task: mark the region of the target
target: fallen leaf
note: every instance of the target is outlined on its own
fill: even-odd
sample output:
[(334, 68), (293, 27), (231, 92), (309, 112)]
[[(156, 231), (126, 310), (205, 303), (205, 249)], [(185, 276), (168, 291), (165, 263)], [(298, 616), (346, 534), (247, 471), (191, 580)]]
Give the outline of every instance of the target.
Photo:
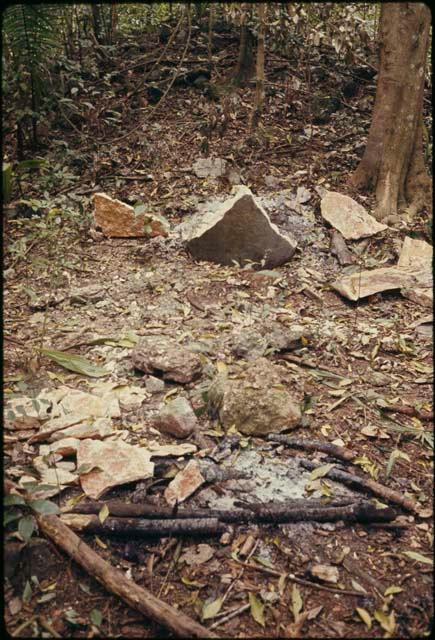
[(223, 602), (223, 597), (220, 597), (215, 600), (211, 602), (205, 603), (202, 610), (202, 620), (210, 619), (216, 616), (219, 612), (222, 606)]
[(368, 630), (370, 630), (372, 626), (372, 619), (369, 613), (363, 608), (356, 607), (358, 608), (355, 609), (358, 614), (367, 627)]
[(413, 560), (423, 563), (432, 565), (433, 563), (433, 558), (426, 557), (421, 554), (417, 552), (410, 551), (406, 551), (402, 554)]
[(249, 593), (249, 601), (251, 614), (255, 621), (263, 627), (265, 626), (264, 613), (264, 604), (261, 603), (254, 593)]

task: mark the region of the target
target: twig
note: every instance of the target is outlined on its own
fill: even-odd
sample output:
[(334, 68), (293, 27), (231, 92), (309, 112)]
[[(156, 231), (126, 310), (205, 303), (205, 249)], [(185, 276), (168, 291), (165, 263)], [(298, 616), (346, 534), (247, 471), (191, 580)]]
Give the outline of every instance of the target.
[(35, 615), (30, 618), (15, 629), (11, 634), (11, 636), (15, 637), (19, 637), (22, 631), (28, 627), (30, 625), (37, 620), (37, 616)]
[(232, 611), (214, 623), (209, 627), (210, 631), (221, 625), (227, 622), (250, 608), (250, 603), (243, 605), (235, 610)]
[(57, 638), (61, 638), (62, 636), (57, 632), (53, 628), (42, 616), (39, 616), (38, 619), (39, 624), (50, 633), (52, 637)]
[(340, 447), (331, 443), (327, 443), (315, 440), (306, 440), (284, 435), (279, 435), (271, 434), (266, 439), (270, 441), (284, 444), (289, 447), (311, 451), (320, 451), (328, 454), (336, 458), (346, 461), (351, 461), (356, 457), (356, 453), (343, 447)]
[[(333, 480), (337, 480), (349, 485), (357, 486), (358, 488), (367, 489), (374, 494), (391, 502), (399, 505), (405, 509), (411, 511), (418, 513), (418, 507), (414, 500), (408, 498), (394, 490), (379, 483), (373, 480), (364, 478), (333, 468), (326, 475)], [(298, 460), (303, 467), (311, 470), (317, 468), (319, 465), (313, 461), (300, 458)]]
[(338, 378), (345, 377), (342, 375), (338, 374), (330, 369), (326, 367), (319, 365), (313, 361), (309, 359), (304, 359), (290, 354), (284, 353), (276, 356), (279, 359), (283, 359), (287, 361), (292, 362), (299, 365), (299, 366), (317, 369), (324, 371)]
[(381, 407), (381, 411), (400, 413), (404, 415), (414, 416), (421, 420), (426, 421), (433, 421), (434, 417), (434, 412), (420, 411), (413, 407), (403, 406), (385, 405)]
[(94, 551), (56, 516), (36, 516), (40, 531), (52, 540), (94, 577), (107, 589), (119, 596), (132, 607), (171, 631), (180, 637), (193, 638), (191, 637), (205, 638), (216, 637), (214, 634), (181, 611), (174, 608), (157, 598), (147, 590), (139, 586), (132, 580), (126, 577), (124, 573), (114, 568)]
[(349, 595), (359, 597), (361, 597), (362, 593), (357, 591), (336, 589), (300, 578), (291, 573), (281, 572), (259, 565), (254, 565), (250, 563), (245, 563), (239, 560), (234, 561), (244, 566), (273, 576), (280, 577), (283, 575), (290, 580), (299, 584), (327, 591), (344, 595)]

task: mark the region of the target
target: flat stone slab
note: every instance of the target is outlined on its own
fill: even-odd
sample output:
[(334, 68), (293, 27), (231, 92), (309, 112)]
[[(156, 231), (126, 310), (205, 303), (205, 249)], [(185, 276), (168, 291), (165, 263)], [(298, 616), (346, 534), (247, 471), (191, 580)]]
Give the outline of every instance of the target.
[(411, 268), (391, 267), (387, 267), (371, 270), (357, 271), (349, 275), (343, 276), (331, 284), (332, 287), (345, 297), (353, 301), (384, 291), (398, 289), (404, 289), (408, 290), (416, 287), (429, 288), (431, 281), (431, 274), (426, 270), (415, 270)]
[(431, 270), (433, 257), (433, 247), (428, 243), (422, 240), (414, 239), (410, 237), (405, 237), (402, 247), (398, 262), (398, 267), (412, 267), (424, 269), (425, 268)]
[(323, 218), (343, 235), (346, 240), (355, 240), (371, 236), (388, 228), (388, 226), (380, 223), (366, 211), (364, 207), (348, 196), (335, 192), (330, 191), (321, 199), (321, 213)]
[(83, 464), (98, 468), (80, 476), (80, 481), (83, 491), (89, 496), (96, 499), (112, 487), (152, 477), (154, 472), (154, 464), (150, 460), (150, 452), (138, 446), (133, 446), (120, 441), (104, 442), (85, 439), (80, 442), (77, 451), (77, 466), (78, 470)]
[(186, 498), (193, 494), (205, 481), (205, 479), (202, 475), (197, 461), (191, 460), (184, 469), (181, 470), (169, 484), (164, 493), (164, 497), (170, 506), (183, 502)]
[(158, 236), (167, 236), (169, 232), (169, 222), (164, 218), (155, 214), (138, 212), (134, 207), (115, 199), (110, 198), (107, 194), (97, 192), (94, 196), (94, 218), (95, 226), (100, 228), (105, 236), (122, 238), (133, 237), (143, 237), (150, 238)]
[(295, 239), (280, 232), (276, 225), (272, 224), (266, 212), (256, 201), (250, 189), (244, 186), (240, 186), (233, 197), (225, 201), (214, 211), (208, 211), (198, 218), (198, 222), (192, 225), (191, 230), (187, 243), (187, 247), (192, 255), (196, 259), (214, 262), (225, 265), (234, 265), (235, 260), (240, 266), (247, 262), (263, 263), (264, 267), (272, 267), (280, 265), (288, 261), (294, 253), (297, 243)]

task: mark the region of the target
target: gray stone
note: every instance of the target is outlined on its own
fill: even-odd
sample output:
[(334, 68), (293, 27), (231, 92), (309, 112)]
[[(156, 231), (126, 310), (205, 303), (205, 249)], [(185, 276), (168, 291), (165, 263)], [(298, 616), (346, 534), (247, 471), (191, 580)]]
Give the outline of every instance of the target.
[(208, 392), (209, 410), (218, 414), (223, 427), (227, 430), (234, 425), (237, 430), (244, 434), (260, 436), (272, 433), (278, 433), (296, 427), (301, 419), (301, 412), (299, 406), (282, 384), (278, 368), (270, 363), (263, 357), (249, 363), (243, 371), (243, 377), (229, 379), (222, 373), (218, 375), (212, 383)]
[(164, 379), (172, 380), (181, 383), (187, 383), (201, 376), (202, 366), (199, 356), (193, 353), (185, 347), (181, 346), (174, 340), (165, 336), (157, 336), (145, 339), (136, 345), (132, 353), (132, 362), (134, 367), (139, 370), (152, 375), (155, 371), (162, 372)]
[(235, 261), (242, 265), (248, 262), (262, 263), (266, 267), (273, 267), (287, 262), (293, 255), (297, 245), (296, 240), (289, 236), (282, 234), (275, 225), (271, 223), (269, 217), (262, 207), (255, 200), (250, 190), (246, 187), (240, 186), (234, 196), (223, 203), (214, 212), (208, 211), (200, 218), (198, 223), (194, 224), (187, 242), (187, 246), (192, 255), (199, 260), (206, 260), (226, 265), (233, 265)]
[(195, 430), (198, 424), (197, 418), (190, 404), (187, 399), (183, 397), (179, 397), (167, 403), (154, 420), (154, 426), (163, 432), (174, 436), (178, 438), (186, 438)]
[(242, 327), (234, 331), (231, 338), (232, 348), (233, 353), (237, 356), (246, 359), (254, 359), (265, 355), (268, 350), (275, 352), (299, 349), (309, 344), (312, 339), (312, 333), (308, 328), (296, 324), (293, 328), (288, 328), (277, 322), (271, 321), (259, 325), (255, 328)]
[(146, 380), (145, 385), (146, 390), (153, 394), (159, 393), (163, 392), (165, 388), (165, 384), (163, 380), (160, 379), (153, 376), (149, 376)]

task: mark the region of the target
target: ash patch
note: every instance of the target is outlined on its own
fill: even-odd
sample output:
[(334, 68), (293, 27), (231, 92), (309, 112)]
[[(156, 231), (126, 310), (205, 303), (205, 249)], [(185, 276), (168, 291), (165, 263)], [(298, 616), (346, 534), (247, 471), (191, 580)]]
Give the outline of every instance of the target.
[[(232, 509), (236, 501), (242, 500), (248, 503), (256, 503), (261, 502), (266, 504), (302, 499), (319, 499), (322, 495), (320, 491), (314, 491), (309, 494), (304, 490), (310, 479), (310, 472), (301, 467), (296, 458), (289, 457), (277, 462), (276, 457), (267, 457), (253, 450), (242, 450), (235, 461), (232, 456), (222, 463), (222, 467), (250, 474), (250, 478), (246, 480), (230, 480), (220, 484), (219, 493), (211, 487), (205, 488), (198, 492), (194, 502), (203, 508), (224, 509)], [(346, 497), (358, 497), (355, 493), (344, 486), (327, 479), (333, 498)]]

